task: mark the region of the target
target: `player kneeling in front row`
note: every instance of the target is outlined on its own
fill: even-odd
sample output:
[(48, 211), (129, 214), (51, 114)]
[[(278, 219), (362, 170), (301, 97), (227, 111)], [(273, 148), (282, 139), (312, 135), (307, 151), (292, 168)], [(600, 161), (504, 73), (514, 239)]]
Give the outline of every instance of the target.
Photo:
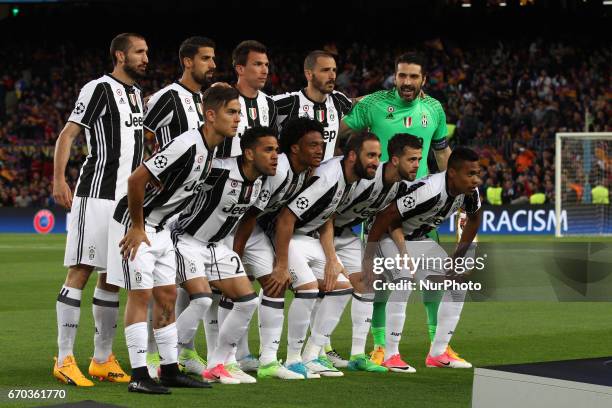
[(374, 294), (365, 282), (362, 270), (362, 240), (350, 228), (367, 221), (385, 208), (396, 198), (402, 180), (414, 181), (422, 154), (422, 143), (420, 139), (410, 134), (396, 134), (390, 139), (387, 149), (390, 160), (378, 167), (375, 177), (371, 180), (363, 179), (359, 181), (347, 204), (338, 208), (334, 221), (334, 243), (338, 257), (349, 274), (349, 279), (354, 289), (351, 307), (352, 329), (352, 339), (351, 356), (348, 365), (349, 370), (357, 371), (382, 372), (400, 370), (404, 372), (415, 372), (406, 362), (392, 366), (374, 364), (365, 353), (365, 346), (372, 316)]
[[(155, 394), (167, 394), (171, 391), (167, 387), (182, 387), (199, 388), (210, 387), (209, 383), (196, 380), (180, 372), (177, 362), (177, 330), (175, 322), (174, 308), (176, 297), (176, 264), (174, 250), (169, 230), (164, 228), (165, 222), (187, 205), (210, 171), (215, 147), (227, 137), (234, 137), (240, 118), (240, 107), (237, 90), (229, 88), (214, 87), (206, 91), (203, 100), (206, 122), (201, 128), (188, 131), (180, 135), (167, 144), (136, 170), (128, 179), (128, 194), (119, 201), (115, 210), (109, 233), (109, 248), (121, 247), (121, 252), (114, 250), (109, 251), (109, 282), (128, 290), (125, 318), (125, 334), (132, 370), (132, 380), (128, 386), (128, 391)], [(147, 323), (147, 306), (152, 296), (155, 300), (153, 315), (154, 334), (161, 360), (160, 384), (153, 381), (149, 375), (146, 363), (146, 355), (148, 338)]]
[(278, 166), (275, 175), (267, 177), (263, 183), (261, 192), (256, 202), (247, 212), (240, 222), (233, 237), (233, 248), (243, 261), (247, 274), (258, 280), (262, 287), (258, 312), (260, 343), (259, 367), (256, 374), (260, 378), (276, 378), (288, 380), (304, 379), (304, 375), (289, 369), (279, 362), (277, 354), (283, 329), (286, 284), (279, 284), (279, 277), (274, 273), (275, 253), (268, 232), (273, 231), (274, 221), (282, 207), (299, 193), (307, 179), (310, 170), (318, 167), (322, 161), (324, 141), (323, 137), (324, 129), (320, 123), (305, 117), (290, 120), (283, 128), (280, 137), (281, 153), (278, 157)]
[[(481, 183), (480, 174), (479, 157), (473, 150), (459, 146), (452, 153), (449, 159), (447, 171), (428, 176), (406, 186), (407, 187), (389, 207), (378, 215), (368, 236), (364, 266), (366, 272), (372, 274), (373, 257), (378, 246), (378, 257), (395, 259), (398, 254), (402, 257), (406, 256), (413, 259), (421, 258), (422, 262), (413, 266), (416, 282), (432, 281), (436, 282), (456, 278), (453, 270), (443, 270), (449, 255), (436, 243), (425, 235), (446, 220), (460, 208), (467, 213), (467, 222), (461, 239), (452, 257), (453, 260), (464, 256), (472, 244), (480, 223), (481, 215), (478, 187)], [(444, 292), (438, 314), (438, 329), (426, 360), (426, 367), (470, 368), (471, 364), (448, 353), (447, 347), (460, 317), (466, 291), (453, 288)], [(411, 291), (407, 290), (394, 290), (387, 307), (394, 302), (399, 306), (395, 312), (397, 318), (388, 319), (388, 329), (397, 334), (397, 344), (401, 337), (405, 316), (406, 304)], [(410, 281), (413, 277), (407, 268), (388, 270), (393, 282)], [(401, 247), (385, 233), (391, 229), (401, 228), (405, 241)], [(377, 277), (370, 275), (368, 281), (374, 281), (375, 285), (382, 283)], [(401, 360), (399, 352), (395, 355)]]
[[(345, 275), (344, 267), (337, 257), (333, 243), (333, 214), (339, 206), (345, 203), (356, 183), (362, 178), (373, 179), (380, 160), (380, 143), (377, 137), (370, 133), (364, 132), (351, 137), (346, 144), (344, 157), (335, 157), (325, 162), (316, 170), (304, 189), (282, 209), (276, 221), (275, 242), (277, 261), (272, 274), (290, 278), (295, 295), (288, 314), (288, 345), (286, 367), (294, 371), (301, 372), (308, 378), (317, 378), (321, 376), (343, 376), (342, 372), (336, 369), (328, 360), (320, 358), (320, 353), (337, 324), (352, 292), (352, 288)], [(311, 336), (302, 353), (302, 348), (319, 291), (323, 292), (324, 296), (311, 327)]]
[(256, 201), (261, 191), (262, 175), (275, 176), (278, 157), (278, 142), (274, 131), (266, 127), (249, 128), (242, 136), (240, 142), (243, 155), (221, 160), (215, 159), (212, 170), (204, 185), (187, 208), (182, 212), (177, 222), (171, 229), (178, 264), (177, 281), (190, 295), (191, 303), (177, 321), (179, 347), (192, 341), (197, 330), (198, 322), (203, 319), (210, 304), (212, 292), (209, 283), (233, 301), (233, 307), (220, 325), (217, 343), (209, 359), (207, 369), (201, 374), (207, 381), (216, 381), (226, 384), (253, 383), (257, 380), (242, 371), (235, 361), (228, 361), (236, 344), (245, 335), (250, 321), (258, 303), (258, 298), (245, 272), (240, 257), (222, 241), (231, 232), (245, 213)]

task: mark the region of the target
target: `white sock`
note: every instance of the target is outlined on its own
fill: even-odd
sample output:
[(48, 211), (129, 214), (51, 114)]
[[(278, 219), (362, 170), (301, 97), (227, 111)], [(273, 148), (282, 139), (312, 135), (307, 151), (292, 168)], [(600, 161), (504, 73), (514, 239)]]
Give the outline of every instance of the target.
[(154, 329), (154, 334), (159, 352), (160, 356), (160, 364), (165, 365), (176, 364), (178, 360), (178, 352), (177, 347), (178, 340), (176, 322), (159, 329)]
[(290, 306), (288, 313), (288, 332), (287, 363), (290, 364), (301, 361), (301, 352), (310, 322), (312, 311), (318, 295), (318, 289), (309, 289), (307, 290), (300, 290), (295, 292), (295, 297)]
[(257, 306), (258, 300), (257, 295), (248, 295), (234, 301), (233, 307), (220, 325), (217, 346), (214, 351), (211, 358), (208, 362), (208, 366), (212, 368), (220, 364), (224, 364), (228, 363), (228, 358), (230, 354), (235, 347), (240, 338), (245, 335), (247, 329), (250, 321)]
[[(218, 320), (219, 332), (222, 325), (225, 320), (231, 311), (234, 305), (232, 300), (224, 296), (220, 300), (218, 311)], [(236, 363), (236, 352), (237, 344), (236, 344), (223, 363), (231, 364)]]
[(125, 328), (125, 337), (129, 355), (130, 363), (132, 369), (142, 367), (146, 367), (146, 355), (147, 339), (148, 335), (147, 330), (147, 322), (139, 322), (130, 325)]
[(56, 304), (56, 309), (58, 333), (58, 364), (60, 367), (66, 357), (73, 354), (73, 348), (80, 319), (80, 307), (82, 290), (68, 287), (64, 285), (59, 293)]
[(248, 326), (244, 336), (243, 337), (239, 339), (238, 344), (236, 350), (235, 358), (238, 360), (241, 360), (245, 358), (251, 354), (250, 351), (248, 341), (249, 333), (249, 329)]
[[(177, 326), (177, 330), (181, 330), (178, 328), (179, 324), (178, 321), (180, 316), (190, 305), (190, 298), (189, 294), (186, 290), (181, 287), (177, 287), (177, 296), (175, 304), (175, 313)], [(194, 340), (195, 336), (188, 341), (188, 343), (183, 345), (186, 348), (191, 349), (195, 349)], [(197, 331), (197, 324), (196, 329)]]
[(147, 308), (147, 326), (148, 334), (147, 353), (152, 354), (158, 353), (157, 346), (154, 335), (153, 330), (153, 309), (155, 300), (152, 297)]
[(191, 296), (191, 300), (188, 306), (181, 314), (176, 321), (179, 349), (187, 348), (188, 349), (193, 350), (194, 340), (200, 321), (204, 319), (206, 313), (212, 302), (211, 294), (207, 293), (199, 293)]
[(407, 290), (394, 290), (391, 294), (387, 302), (386, 309), (386, 343), (385, 358), (389, 358), (394, 355), (399, 353), (399, 346), (405, 322), (407, 302), (410, 295), (411, 291)]
[(365, 347), (368, 333), (370, 328), (373, 309), (373, 304), (374, 294), (362, 294), (354, 292), (353, 295), (351, 307), (352, 333), (352, 337), (351, 356), (357, 355), (365, 353)]
[(280, 343), (284, 320), (284, 298), (274, 298), (263, 295), (261, 299), (261, 303), (259, 307), (259, 327), (261, 350), (260, 361), (261, 365), (266, 365), (278, 360), (277, 353)]
[(102, 363), (107, 362), (112, 352), (112, 346), (117, 326), (119, 307), (119, 293), (107, 291), (96, 287), (94, 291), (92, 306), (95, 326), (94, 345), (94, 358), (97, 362)]
[[(324, 294), (322, 291), (319, 291), (317, 300), (316, 301), (311, 314), (310, 324), (309, 328), (311, 333), (314, 326), (314, 320), (317, 314), (322, 300), (323, 300)], [(329, 338), (326, 344), (325, 347), (321, 347), (319, 351), (319, 355), (324, 356), (326, 355), (325, 351), (327, 349), (331, 350), (331, 343)], [(305, 347), (309, 346), (308, 345), (308, 342), (307, 342)]]
[(304, 362), (317, 358), (320, 351), (328, 342), (340, 319), (352, 292), (352, 289), (340, 289), (329, 292), (326, 292), (315, 317), (309, 341), (313, 343), (314, 346), (306, 348), (303, 358)]
[(206, 341), (207, 351), (207, 361), (212, 357), (212, 354), (216, 346), (219, 332), (218, 317), (219, 303), (221, 296), (218, 292), (213, 292), (212, 297), (212, 303), (206, 312), (204, 321)]
[(444, 353), (450, 341), (460, 317), (461, 311), (463, 306), (466, 293), (465, 291), (445, 291), (438, 310), (438, 324), (430, 352), (430, 356), (438, 356)]

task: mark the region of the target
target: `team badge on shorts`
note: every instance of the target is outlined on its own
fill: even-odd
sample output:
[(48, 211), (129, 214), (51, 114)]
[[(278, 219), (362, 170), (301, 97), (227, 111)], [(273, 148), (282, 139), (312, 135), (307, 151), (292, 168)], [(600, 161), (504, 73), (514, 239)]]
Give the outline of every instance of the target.
[(94, 245), (90, 245), (92, 246), (89, 246), (89, 252), (88, 256), (90, 261), (93, 260), (94, 260), (95, 256), (96, 250)]
[(135, 279), (136, 283), (141, 283), (142, 281), (142, 275), (138, 270), (135, 274)]

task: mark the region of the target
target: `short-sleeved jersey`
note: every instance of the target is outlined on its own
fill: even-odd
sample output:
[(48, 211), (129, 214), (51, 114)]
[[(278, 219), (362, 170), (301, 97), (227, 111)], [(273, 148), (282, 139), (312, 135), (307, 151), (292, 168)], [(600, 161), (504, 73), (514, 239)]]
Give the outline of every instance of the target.
[(298, 173), (293, 169), (287, 156), (283, 153), (278, 155), (278, 162), (275, 176), (268, 176), (263, 179), (262, 189), (254, 206), (262, 212), (258, 216), (257, 222), (263, 230), (269, 232), (273, 229), (275, 223), (274, 221), (280, 209), (296, 195), (302, 188), (307, 178), (309, 171), (308, 169)]
[(425, 176), (428, 172), (426, 159), (431, 145), (435, 149), (440, 149), (446, 147), (446, 116), (440, 102), (430, 96), (418, 97), (413, 102), (407, 102), (400, 97), (396, 89), (379, 91), (366, 96), (357, 103), (352, 110), (344, 119), (345, 123), (353, 130), (363, 130), (368, 129), (380, 138), (382, 151), (382, 161), (388, 161), (387, 147), (389, 139), (398, 133), (409, 133), (422, 139), (423, 145), (423, 157), (417, 173), (417, 178)]
[(400, 183), (384, 184), (384, 173), (389, 164), (384, 163), (378, 166), (375, 177), (372, 180), (362, 179), (358, 182), (345, 204), (337, 208), (334, 223), (337, 233), (340, 233), (343, 228), (350, 228), (359, 224), (371, 218), (388, 205), (396, 198)]
[(163, 88), (151, 96), (147, 102), (144, 123), (144, 127), (155, 134), (157, 144), (161, 147), (179, 135), (191, 129), (198, 129), (204, 122), (202, 102), (202, 96), (200, 92), (193, 92), (178, 81)]
[(307, 97), (304, 90), (289, 93), (273, 96), (278, 110), (278, 123), (280, 129), (289, 120), (299, 117), (308, 117), (316, 120), (322, 124), (324, 128), (324, 133), (323, 137), (326, 143), (324, 153), (323, 161), (333, 157), (341, 119), (350, 111), (352, 104), (350, 100), (342, 93), (335, 91), (328, 95), (325, 102), (315, 102)]
[(256, 98), (249, 98), (241, 94), (239, 100), (241, 106), (240, 121), (237, 132), (235, 137), (231, 138), (226, 138), (217, 151), (217, 157), (221, 158), (238, 156), (242, 154), (240, 146), (240, 137), (249, 128), (260, 126), (268, 126), (276, 129), (277, 113), (277, 109), (273, 99), (264, 93), (259, 91)]
[(188, 207), (183, 210), (178, 221), (178, 231), (186, 233), (203, 242), (219, 242), (232, 232), (240, 219), (255, 202), (260, 193), (262, 181), (260, 177), (251, 182), (246, 177), (243, 172), (242, 156), (223, 159), (214, 159), (213, 167), (205, 182), (204, 188), (200, 190)]
[[(178, 213), (188, 205), (193, 195), (203, 187), (204, 181), (210, 172), (215, 151), (207, 146), (200, 130), (189, 130), (172, 140), (149, 158), (144, 165), (162, 188), (155, 187), (151, 182), (146, 186), (143, 207), (143, 213), (145, 224), (154, 228), (161, 229), (169, 218)], [(128, 209), (128, 198), (126, 194), (118, 203), (113, 216), (115, 220), (129, 227), (131, 221)]]
[(411, 183), (402, 182), (396, 203), (402, 219), (402, 227), (406, 240), (416, 240), (424, 238), (426, 234), (440, 225), (460, 208), (468, 214), (476, 213), (481, 207), (478, 189), (469, 194), (461, 194), (454, 197), (449, 195), (447, 187), (447, 171), (431, 175)]
[(340, 206), (344, 204), (357, 183), (348, 184), (346, 178), (343, 163), (343, 157), (335, 157), (323, 163), (315, 170), (314, 174), (306, 183), (303, 189), (287, 205), (290, 210), (295, 214), (298, 219), (294, 228), (295, 233), (302, 234), (307, 234), (316, 230), (322, 226), (336, 210)]
[(131, 86), (116, 79), (111, 74), (107, 74), (86, 84), (81, 90), (73, 111), (68, 120), (82, 126), (85, 130), (88, 154), (81, 168), (75, 192), (77, 196), (114, 200), (127, 193), (127, 178), (141, 164), (143, 157), (143, 103), (141, 90), (135, 85)]

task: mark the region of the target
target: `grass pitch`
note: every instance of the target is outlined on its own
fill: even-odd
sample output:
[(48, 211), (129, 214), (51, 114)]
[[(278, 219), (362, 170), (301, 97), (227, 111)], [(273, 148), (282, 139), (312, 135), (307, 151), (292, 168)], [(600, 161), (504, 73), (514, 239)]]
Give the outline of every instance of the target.
[[(275, 380), (262, 380), (252, 385), (226, 386), (217, 385), (211, 390), (173, 390), (172, 396), (147, 396), (128, 393), (125, 385), (96, 382), (96, 387), (85, 389), (66, 386), (56, 381), (51, 374), (56, 345), (55, 299), (65, 277), (65, 270), (62, 265), (65, 235), (0, 235), (0, 277), (2, 282), (0, 300), (2, 367), (0, 371), (0, 403), (4, 406), (36, 406), (90, 400), (130, 407), (185, 406), (201, 405), (231, 407), (372, 407), (395, 406), (432, 407), (470, 407), (473, 370), (446, 370), (425, 368), (424, 361), (429, 345), (426, 332), (425, 312), (416, 295), (409, 303), (401, 351), (405, 359), (417, 369), (417, 374), (378, 374), (346, 372), (343, 378), (290, 382)], [(550, 301), (518, 302), (466, 302), (461, 320), (452, 341), (453, 347), (476, 366), (594, 357), (612, 355), (612, 309), (609, 303), (578, 302), (564, 303)], [(92, 351), (93, 324), (91, 310), (91, 298), (95, 282), (91, 280), (83, 295), (81, 321), (74, 351), (80, 367), (86, 373)], [(66, 389), (66, 399), (10, 400), (7, 395), (11, 389)], [(332, 338), (334, 347), (344, 356), (349, 355), (351, 337), (350, 314), (349, 306)], [(121, 323), (113, 347), (125, 370), (130, 367)], [(538, 250), (526, 252), (522, 257), (523, 263), (537, 265)], [(250, 329), (251, 350), (256, 352), (258, 348), (256, 323)], [(503, 240), (541, 242), (542, 238), (510, 237)], [(198, 332), (197, 348), (204, 354), (204, 334)], [(285, 357), (286, 334), (278, 356)]]

